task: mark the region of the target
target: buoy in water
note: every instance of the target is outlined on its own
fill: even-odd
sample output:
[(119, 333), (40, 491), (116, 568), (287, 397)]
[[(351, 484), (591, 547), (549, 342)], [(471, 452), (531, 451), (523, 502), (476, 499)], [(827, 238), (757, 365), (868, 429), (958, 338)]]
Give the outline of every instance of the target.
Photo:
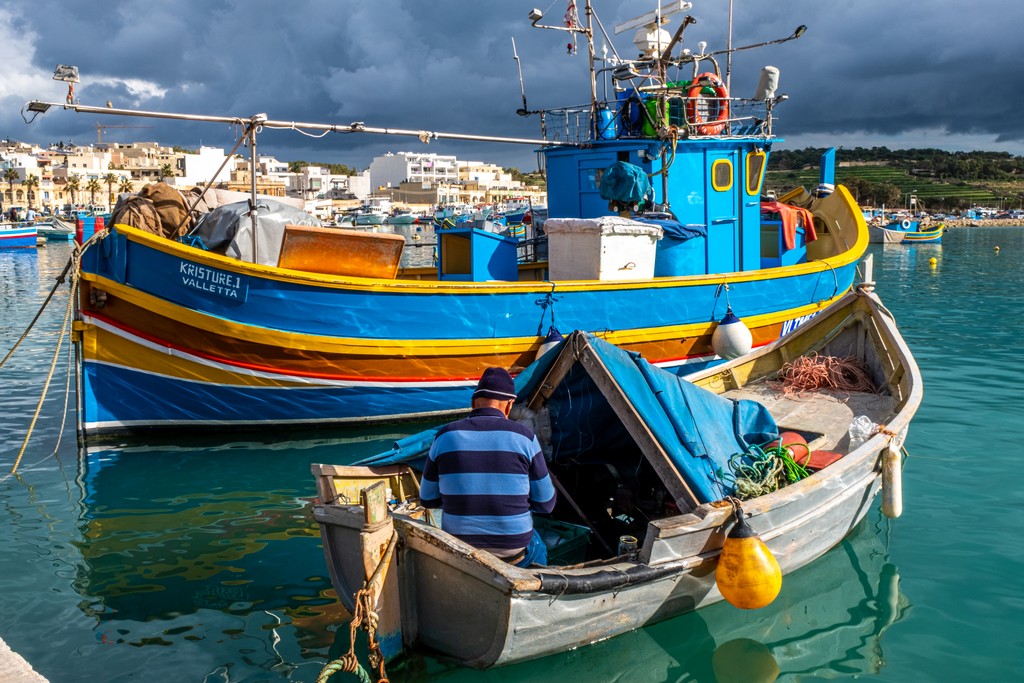
[(997, 244), (994, 248), (994, 251), (998, 253), (1000, 250), (1000, 248)]
[(536, 355), (536, 359), (540, 359), (544, 354), (563, 340), (563, 337), (557, 329), (553, 326), (551, 326), (544, 340), (541, 344)]
[(712, 335), (712, 348), (717, 355), (725, 359), (732, 359), (737, 358), (750, 352), (752, 348), (752, 334), (746, 326), (732, 311), (730, 306), (725, 316), (717, 325)]
[(933, 257), (929, 259), (929, 264), (932, 268), (936, 267), (937, 263), (937, 258)]
[(742, 510), (737, 503), (735, 507), (737, 521), (723, 544), (715, 574), (716, 585), (724, 598), (731, 604), (741, 609), (758, 609), (771, 603), (780, 592), (782, 583), (781, 568), (769, 549), (745, 520)]

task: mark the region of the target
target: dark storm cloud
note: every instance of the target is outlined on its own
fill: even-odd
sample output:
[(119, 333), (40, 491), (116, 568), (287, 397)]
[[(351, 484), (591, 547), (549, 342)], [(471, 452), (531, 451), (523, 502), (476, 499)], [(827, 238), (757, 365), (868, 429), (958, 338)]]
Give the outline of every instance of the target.
[[(52, 111), (27, 128), (18, 112), (28, 98), (63, 99), (61, 85), (48, 80), (55, 63), (77, 64), (83, 77), (76, 92), (83, 103), (165, 111), (240, 116), (264, 112), (274, 119), (329, 123), (360, 121), (375, 126), (531, 137), (539, 135), (538, 119), (515, 116), (521, 99), (510, 37), (515, 35), (531, 108), (584, 103), (587, 97), (585, 44), (573, 58), (566, 54), (567, 33), (532, 29), (526, 16), (533, 4), (519, 0), (290, 0), (184, 0), (176, 2), (38, 0), (0, 5), (0, 53), (8, 67), (0, 79), (0, 135), (42, 143), (73, 138), (78, 143), (96, 140), (96, 117)], [(995, 148), (998, 143), (1024, 151), (1020, 112), (1024, 93), (1024, 55), (1017, 35), (1024, 13), (1018, 4), (981, 0), (969, 4), (939, 0), (910, 3), (734, 0), (734, 42), (737, 46), (785, 37), (799, 24), (808, 24), (807, 34), (795, 42), (734, 54), (731, 77), (734, 95), (752, 96), (761, 67), (769, 63), (781, 69), (781, 91), (791, 96), (779, 109), (778, 133), (793, 142), (902, 146), (929, 131), (936, 147)], [(335, 161), (363, 166), (385, 150), (425, 149), (417, 139), (330, 135), (315, 141), (293, 132), (267, 131), (259, 138), (260, 149), (284, 159)], [(233, 147), (235, 131), (220, 125), (110, 119), (101, 123), (152, 125), (150, 130), (106, 130), (106, 139), (121, 141), (151, 139), (167, 145)], [(713, 49), (725, 47), (728, 1), (698, 0), (691, 12), (699, 23), (687, 29), (684, 45), (693, 48), (702, 39)], [(434, 141), (426, 150), (529, 167), (533, 164), (532, 148)], [(654, 8), (655, 1), (594, 2), (605, 28)], [(547, 15), (543, 23), (560, 24), (566, 1), (534, 0)], [(622, 55), (632, 54), (630, 30), (614, 41)]]

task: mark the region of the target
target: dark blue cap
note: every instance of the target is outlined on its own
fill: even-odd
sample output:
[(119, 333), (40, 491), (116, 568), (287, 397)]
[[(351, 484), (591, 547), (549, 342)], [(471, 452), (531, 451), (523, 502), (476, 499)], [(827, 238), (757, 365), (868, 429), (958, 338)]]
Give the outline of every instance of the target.
[(472, 398), (489, 398), (504, 401), (516, 399), (514, 381), (510, 374), (504, 369), (499, 367), (489, 367), (484, 372), (478, 383)]

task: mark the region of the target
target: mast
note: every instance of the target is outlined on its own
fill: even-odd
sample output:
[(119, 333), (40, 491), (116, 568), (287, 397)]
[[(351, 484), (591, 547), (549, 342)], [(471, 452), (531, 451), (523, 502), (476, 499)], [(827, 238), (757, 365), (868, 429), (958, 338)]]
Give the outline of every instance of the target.
[[(258, 264), (258, 249), (257, 230), (258, 224), (257, 201), (257, 156), (256, 152), (257, 144), (257, 125), (255, 121), (249, 124), (248, 133), (250, 148), (250, 177), (251, 195), (249, 200), (250, 206), (250, 215), (252, 235), (252, 243), (253, 261)], [(266, 119), (266, 115), (259, 115), (253, 119)]]
[(726, 63), (725, 82), (726, 91), (731, 93), (731, 60), (733, 51), (732, 47), (733, 31), (733, 0), (729, 0), (728, 15), (727, 55)]
[(590, 85), (590, 104), (591, 138), (596, 140), (598, 136), (599, 124), (597, 114), (597, 84), (595, 68), (595, 53), (593, 27), (593, 12), (591, 0), (586, 0), (585, 8), (586, 20), (586, 36), (588, 48), (589, 71)]

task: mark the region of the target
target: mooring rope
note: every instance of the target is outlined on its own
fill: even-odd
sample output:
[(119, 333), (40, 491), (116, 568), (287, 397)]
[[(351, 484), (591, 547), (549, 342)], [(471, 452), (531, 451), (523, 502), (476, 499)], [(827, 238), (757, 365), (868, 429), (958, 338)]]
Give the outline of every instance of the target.
[[(29, 334), (52, 299), (58, 287), (63, 283), (70, 272), (71, 284), (68, 301), (53, 357), (40, 397), (23, 442), (9, 474), (15, 474), (29, 443), (49, 389), (64, 340), (69, 331), (80, 281), (80, 267), (81, 257), (87, 247), (94, 242), (102, 241), (107, 235), (109, 231), (105, 229), (94, 234), (83, 244), (76, 247), (73, 253), (31, 322), (16, 343), (0, 363), (1, 368)], [(56, 454), (66, 422), (67, 407), (70, 385), (70, 374), (71, 370), (69, 357), (68, 375), (66, 381), (64, 408), (54, 453)]]
[(2, 368), (29, 334), (54, 295), (57, 289), (64, 281), (69, 271), (76, 260), (77, 252), (70, 259), (59, 276), (58, 276), (54, 285), (32, 320), (14, 345), (0, 362), (0, 368)]
[(372, 683), (369, 675), (359, 662), (355, 652), (355, 647), (357, 632), (360, 627), (366, 630), (368, 638), (368, 659), (371, 667), (376, 669), (378, 674), (377, 683), (388, 683), (384, 658), (376, 638), (378, 615), (373, 610), (373, 592), (370, 587), (376, 583), (390, 562), (398, 541), (397, 531), (393, 531), (388, 544), (371, 576), (364, 582), (363, 586), (354, 596), (355, 606), (350, 624), (350, 647), (348, 652), (340, 657), (327, 663), (322, 669), (317, 679), (317, 683), (326, 683), (332, 675), (338, 672), (352, 673), (358, 677), (361, 683)]
[[(77, 266), (72, 274), (72, 284), (66, 307), (64, 318), (49, 370), (38, 402), (23, 442), (10, 472), (12, 476), (17, 470), (31, 437), (40, 414), (59, 358), (60, 351), (69, 328), (73, 310), (78, 281)], [(47, 297), (44, 308), (51, 298)], [(62, 417), (61, 429), (63, 429), (64, 419)], [(76, 260), (73, 255), (72, 261)]]

